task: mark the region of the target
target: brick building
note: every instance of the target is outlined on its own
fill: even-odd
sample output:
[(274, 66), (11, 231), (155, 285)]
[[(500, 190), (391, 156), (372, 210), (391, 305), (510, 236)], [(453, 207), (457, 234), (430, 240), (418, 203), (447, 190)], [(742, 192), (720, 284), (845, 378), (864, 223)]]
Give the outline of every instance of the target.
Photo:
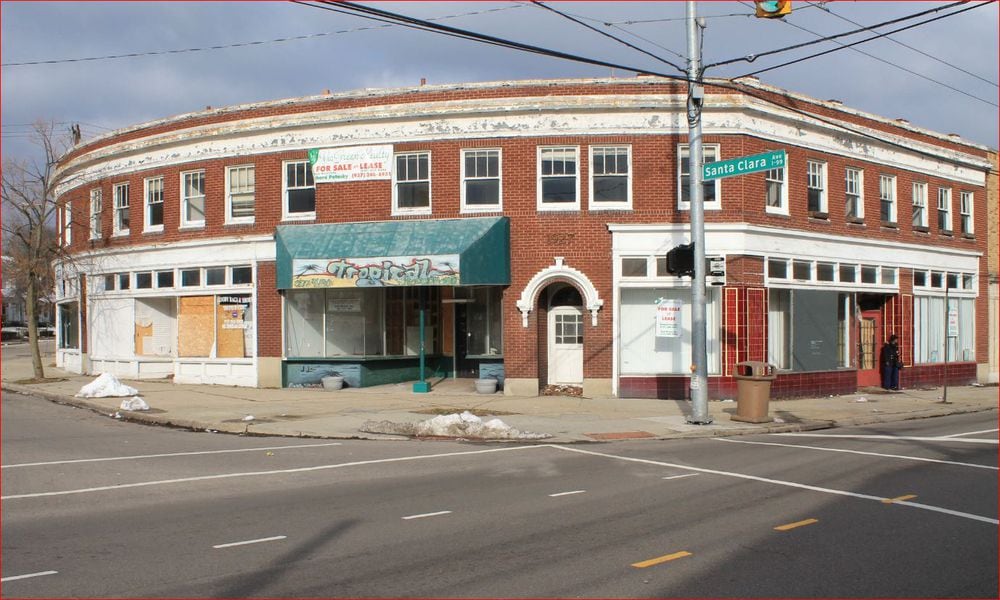
[[(353, 386), (417, 379), (420, 358), (434, 376), (500, 377), (508, 394), (535, 394), (546, 384), (580, 385), (586, 395), (686, 398), (690, 358), (690, 281), (666, 272), (665, 252), (689, 240), (685, 86), (655, 77), (615, 79), (503, 82), (360, 91), (212, 109), (118, 130), (73, 148), (59, 164), (60, 232), (76, 260), (57, 266), (58, 363), (69, 370), (263, 387), (316, 385), (325, 374), (339, 373)], [(705, 183), (706, 254), (713, 262), (707, 309), (710, 398), (734, 394), (733, 365), (743, 360), (766, 360), (779, 367), (774, 396), (846, 393), (878, 382), (878, 352), (891, 333), (901, 337), (904, 386), (971, 383), (988, 371), (987, 274), (987, 148), (947, 135), (749, 81), (709, 81), (702, 118), (706, 162), (784, 149), (786, 167)]]

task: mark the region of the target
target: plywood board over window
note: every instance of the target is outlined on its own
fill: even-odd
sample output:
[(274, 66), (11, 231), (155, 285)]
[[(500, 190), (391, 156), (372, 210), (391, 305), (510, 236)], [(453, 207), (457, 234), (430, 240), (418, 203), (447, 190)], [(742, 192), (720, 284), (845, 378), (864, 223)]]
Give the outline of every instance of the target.
[(182, 357), (210, 357), (214, 341), (213, 333), (215, 326), (215, 300), (214, 296), (179, 297), (178, 332), (178, 354)]
[(217, 357), (222, 358), (243, 358), (248, 356), (248, 347), (247, 338), (250, 331), (251, 322), (250, 315), (250, 295), (231, 295), (229, 296), (219, 296), (216, 312), (216, 323), (215, 327), (217, 342)]

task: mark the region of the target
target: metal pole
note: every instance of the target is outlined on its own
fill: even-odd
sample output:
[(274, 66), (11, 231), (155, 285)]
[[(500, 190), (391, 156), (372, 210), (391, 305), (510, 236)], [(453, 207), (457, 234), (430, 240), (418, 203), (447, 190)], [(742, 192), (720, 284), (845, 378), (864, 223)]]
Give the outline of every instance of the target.
[(705, 288), (706, 276), (704, 221), (704, 203), (702, 181), (703, 153), (702, 147), (701, 114), (704, 97), (704, 89), (701, 83), (701, 57), (700, 28), (696, 14), (696, 1), (688, 0), (686, 5), (688, 54), (688, 95), (687, 106), (689, 130), (689, 185), (691, 240), (694, 245), (694, 276), (692, 282), (692, 325), (691, 340), (692, 358), (690, 387), (691, 391), (692, 411), (686, 422), (692, 424), (711, 424), (712, 420), (708, 413), (707, 396), (706, 292)]
[(944, 344), (943, 386), (943, 390), (942, 403), (948, 403), (948, 373), (949, 351), (950, 340), (949, 301), (949, 293), (947, 273), (944, 276), (945, 291), (944, 314), (944, 327), (945, 331)]

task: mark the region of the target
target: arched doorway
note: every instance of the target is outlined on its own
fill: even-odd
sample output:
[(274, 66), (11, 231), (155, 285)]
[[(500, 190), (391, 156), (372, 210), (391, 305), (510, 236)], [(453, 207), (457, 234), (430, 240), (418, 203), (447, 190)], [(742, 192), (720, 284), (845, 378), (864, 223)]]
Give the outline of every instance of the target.
[(557, 282), (548, 288), (547, 325), (547, 369), (549, 385), (574, 385), (578, 386), (583, 384), (583, 351), (584, 317), (583, 299), (579, 291), (571, 285)]

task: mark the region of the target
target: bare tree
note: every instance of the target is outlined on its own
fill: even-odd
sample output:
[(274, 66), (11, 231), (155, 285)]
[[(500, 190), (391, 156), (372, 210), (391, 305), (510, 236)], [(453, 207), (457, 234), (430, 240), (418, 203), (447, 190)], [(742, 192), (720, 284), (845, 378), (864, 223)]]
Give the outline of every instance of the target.
[(5, 267), (4, 276), (14, 280), (16, 286), (23, 290), (34, 375), (36, 379), (44, 379), (44, 370), (38, 343), (38, 328), (37, 323), (40, 306), (53, 287), (53, 261), (65, 257), (65, 252), (54, 230), (58, 209), (54, 193), (54, 176), (58, 160), (69, 147), (69, 139), (56, 135), (54, 123), (36, 122), (34, 126), (33, 139), (41, 151), (42, 156), (34, 160), (16, 159), (4, 159), (2, 173), (2, 195), (3, 217), (2, 228), (4, 251), (11, 259)]

